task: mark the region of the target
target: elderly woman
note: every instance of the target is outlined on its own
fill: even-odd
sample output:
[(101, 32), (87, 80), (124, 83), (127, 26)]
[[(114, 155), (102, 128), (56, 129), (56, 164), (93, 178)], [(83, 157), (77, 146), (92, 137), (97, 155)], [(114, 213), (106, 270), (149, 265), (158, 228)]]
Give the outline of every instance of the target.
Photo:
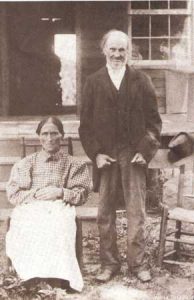
[(60, 147), (61, 141), (64, 135), (63, 126), (60, 120), (55, 117), (50, 117), (41, 121), (38, 126), (36, 132), (38, 134), (42, 147), (42, 151), (31, 154), (14, 165), (7, 187), (7, 193), (9, 202), (16, 206), (13, 211), (11, 218), (10, 228), (6, 237), (6, 248), (7, 256), (11, 259), (13, 266), (21, 279), (25, 281), (34, 278), (55, 278), (64, 280), (69, 282), (70, 287), (74, 290), (81, 291), (83, 287), (83, 280), (76, 257), (75, 250), (76, 225), (75, 220), (76, 215), (75, 206), (83, 204), (87, 198), (91, 188), (90, 181), (86, 164), (75, 158), (66, 154)]

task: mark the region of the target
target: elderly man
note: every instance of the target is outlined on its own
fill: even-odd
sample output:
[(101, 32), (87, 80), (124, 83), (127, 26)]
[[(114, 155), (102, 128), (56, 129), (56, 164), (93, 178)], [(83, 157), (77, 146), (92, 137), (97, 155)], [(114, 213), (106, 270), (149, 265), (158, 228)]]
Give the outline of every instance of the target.
[(120, 265), (116, 241), (116, 225), (115, 227), (116, 214), (117, 190), (120, 182), (123, 192), (128, 223), (128, 246), (127, 259), (129, 271), (136, 275), (142, 281), (149, 281), (151, 278), (150, 273), (144, 262), (145, 239), (144, 234), (146, 180), (146, 165), (154, 155), (159, 146), (160, 142), (161, 119), (158, 113), (156, 97), (154, 89), (148, 77), (143, 73), (127, 65), (128, 55), (131, 46), (129, 42), (128, 37), (124, 32), (116, 30), (110, 30), (103, 38), (101, 44), (102, 50), (106, 58), (106, 67), (102, 68), (87, 79), (83, 92), (83, 99), (81, 112), (79, 132), (82, 144), (87, 154), (93, 162), (93, 175), (94, 189), (99, 191), (99, 196), (98, 223), (100, 238), (100, 248), (101, 272), (96, 278), (99, 282), (105, 282), (111, 279), (120, 269)]

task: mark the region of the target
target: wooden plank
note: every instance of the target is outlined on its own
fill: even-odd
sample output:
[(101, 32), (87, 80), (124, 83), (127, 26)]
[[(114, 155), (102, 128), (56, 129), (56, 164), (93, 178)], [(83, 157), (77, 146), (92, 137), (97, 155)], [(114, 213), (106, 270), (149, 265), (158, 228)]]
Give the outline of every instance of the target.
[(7, 157), (3, 156), (5, 157), (0, 157), (0, 165), (12, 165), (21, 159), (21, 157), (17, 156), (11, 156)]
[(141, 69), (149, 75), (152, 79), (153, 81), (154, 79), (163, 81), (165, 84), (165, 70), (163, 69), (147, 69), (145, 65), (144, 68), (142, 65)]
[(190, 13), (191, 12), (187, 9), (150, 9), (131, 9), (129, 12), (130, 15), (189, 15)]
[(160, 79), (165, 81), (165, 71), (164, 66), (162, 69), (161, 66), (157, 66), (157, 67), (155, 70), (153, 66), (149, 66), (149, 69), (148, 66), (143, 66), (143, 65), (141, 66), (137, 66), (137, 68), (142, 70), (144, 72), (148, 74), (152, 79), (152, 80), (156, 78), (156, 79)]
[(176, 229), (174, 230), (173, 230), (167, 233), (166, 236), (169, 236), (173, 234), (177, 233), (178, 230)]
[(182, 243), (190, 245), (194, 245), (194, 240), (193, 242), (185, 238), (177, 239), (179, 238), (172, 238), (174, 237), (170, 238), (168, 237), (167, 236), (166, 241), (171, 242)]
[(158, 264), (160, 268), (162, 265), (164, 255), (165, 251), (165, 245), (167, 229), (167, 225), (168, 219), (167, 220), (168, 212), (168, 207), (165, 205), (163, 206), (162, 215), (160, 227), (159, 245), (158, 258)]
[(181, 251), (180, 254), (184, 256), (190, 257), (194, 257), (194, 253), (190, 253), (185, 251)]
[(182, 231), (181, 229), (181, 235), (194, 236), (194, 232), (190, 232)]
[(163, 263), (172, 264), (186, 266), (191, 266), (191, 263), (187, 262), (183, 262), (172, 260), (163, 260)]
[(187, 111), (188, 91), (188, 77), (186, 74), (177, 72), (174, 70), (169, 70), (167, 71), (166, 72), (166, 112), (169, 113), (186, 113)]
[(182, 114), (169, 113), (161, 115), (162, 121), (162, 136), (172, 136), (172, 137), (178, 133), (183, 132), (183, 131), (189, 133), (194, 133), (194, 122), (189, 122), (187, 119), (187, 115), (186, 113)]
[(169, 219), (181, 221), (186, 222), (193, 223), (194, 225), (194, 211), (192, 210), (185, 209), (180, 207), (177, 207), (171, 210), (169, 210), (169, 214), (168, 217)]
[(166, 253), (165, 253), (163, 257), (165, 258), (171, 255), (176, 253), (176, 250), (171, 250), (173, 251), (170, 251)]
[(96, 207), (76, 207), (76, 211), (77, 215), (78, 218), (84, 220), (96, 220), (97, 216), (98, 208)]
[(188, 83), (188, 105), (187, 109), (188, 113), (187, 116), (187, 120), (190, 122), (194, 122), (194, 74), (190, 74), (189, 76)]
[(157, 88), (161, 88), (165, 89), (165, 78), (164, 77), (162, 78), (152, 78), (153, 83), (156, 89)]

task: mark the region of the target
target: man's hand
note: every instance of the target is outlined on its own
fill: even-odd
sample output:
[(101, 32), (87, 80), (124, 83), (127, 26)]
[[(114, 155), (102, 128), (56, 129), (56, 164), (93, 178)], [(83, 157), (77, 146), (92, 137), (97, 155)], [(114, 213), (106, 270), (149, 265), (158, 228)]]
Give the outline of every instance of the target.
[(131, 163), (142, 165), (145, 165), (146, 163), (146, 162), (141, 153), (136, 153), (131, 161)]
[(117, 161), (116, 160), (109, 156), (104, 154), (97, 154), (96, 158), (96, 162), (97, 166), (99, 169), (109, 166), (113, 163)]
[(60, 188), (53, 186), (48, 186), (50, 187), (46, 187), (39, 190), (35, 193), (35, 196), (36, 200), (55, 200), (59, 198), (62, 198), (63, 194), (63, 192), (62, 188)]

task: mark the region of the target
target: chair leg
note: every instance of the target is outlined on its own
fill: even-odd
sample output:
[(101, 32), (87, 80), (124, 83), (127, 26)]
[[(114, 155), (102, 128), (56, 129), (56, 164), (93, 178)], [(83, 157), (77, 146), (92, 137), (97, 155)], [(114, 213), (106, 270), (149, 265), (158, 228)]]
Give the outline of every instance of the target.
[(158, 260), (158, 265), (160, 268), (162, 267), (163, 259), (165, 251), (165, 247), (166, 235), (167, 230), (168, 214), (168, 209), (165, 205), (163, 208), (161, 221), (160, 232), (159, 243)]
[[(175, 238), (180, 239), (181, 235), (181, 225), (182, 225), (181, 221), (176, 221), (176, 228), (177, 232), (175, 234)], [(174, 255), (175, 257), (173, 258), (177, 259), (179, 257), (180, 253), (180, 243), (176, 242), (174, 244), (174, 248), (176, 251), (175, 255)]]
[[(12, 267), (12, 263), (9, 257), (6, 256), (6, 271), (9, 272), (11, 271)], [(9, 231), (11, 218), (9, 216), (6, 221), (6, 233)]]
[(78, 218), (76, 218), (77, 231), (76, 234), (76, 254), (79, 265), (81, 270), (83, 269), (83, 252), (82, 235), (82, 220)]

